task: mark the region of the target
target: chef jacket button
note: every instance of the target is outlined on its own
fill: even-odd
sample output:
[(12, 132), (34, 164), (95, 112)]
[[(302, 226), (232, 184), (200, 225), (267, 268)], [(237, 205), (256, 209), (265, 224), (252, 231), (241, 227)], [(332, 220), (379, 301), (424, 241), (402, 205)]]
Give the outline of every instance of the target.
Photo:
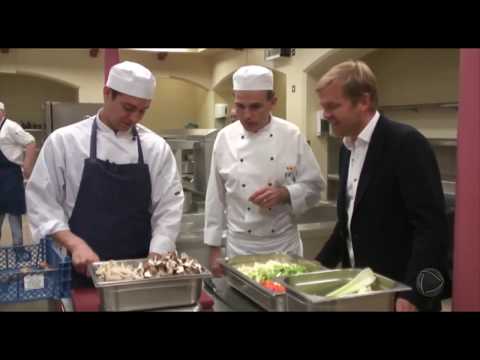
[(274, 233), (275, 233), (275, 230), (273, 228), (271, 232)]
[(244, 139), (246, 137), (243, 135), (242, 134), (241, 139)]
[(248, 232), (249, 233), (251, 233), (253, 231), (249, 229)]
[(240, 162), (243, 162), (245, 160), (242, 158), (241, 157)]
[(252, 209), (249, 207), (246, 209), (249, 211)]
[(271, 188), (272, 184), (271, 182), (267, 184), (269, 185), (267, 186), (270, 186)]
[(242, 187), (245, 188), (246, 186), (246, 184), (242, 184)]
[(270, 160), (273, 161), (274, 159), (273, 155), (271, 158), (270, 156)]
[(270, 134), (271, 139), (273, 136), (273, 134)]

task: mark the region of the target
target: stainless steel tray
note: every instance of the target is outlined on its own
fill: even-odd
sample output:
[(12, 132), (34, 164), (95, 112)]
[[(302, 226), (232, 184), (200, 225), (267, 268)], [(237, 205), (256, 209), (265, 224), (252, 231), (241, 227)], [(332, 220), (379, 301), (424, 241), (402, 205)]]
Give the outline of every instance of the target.
[[(94, 285), (100, 292), (102, 310), (107, 311), (135, 311), (168, 308), (186, 306), (190, 306), (197, 303), (201, 294), (203, 284), (203, 280), (211, 277), (211, 273), (206, 269), (200, 274), (168, 275), (148, 279), (136, 280), (112, 281), (107, 282), (99, 280), (95, 273), (98, 267), (108, 262), (95, 262), (89, 266), (89, 272), (93, 281)], [(117, 263), (136, 266), (147, 259), (134, 259), (132, 260), (124, 260), (114, 261)]]
[(287, 311), (394, 311), (396, 293), (412, 290), (411, 288), (403, 284), (376, 273), (376, 280), (372, 287), (372, 291), (364, 294), (354, 294), (334, 299), (325, 297), (326, 294), (342, 286), (355, 277), (362, 269), (335, 269), (297, 275), (283, 278), (279, 282), (287, 288)]
[(220, 263), (223, 267), (225, 276), (229, 285), (234, 288), (267, 311), (286, 311), (286, 293), (275, 293), (265, 288), (236, 269), (236, 267), (242, 265), (252, 265), (256, 262), (263, 263), (271, 260), (275, 260), (283, 262), (294, 263), (302, 265), (306, 267), (308, 271), (317, 271), (324, 268), (318, 262), (305, 259), (298, 256), (282, 254), (269, 254), (267, 255), (244, 255), (231, 258), (220, 259)]

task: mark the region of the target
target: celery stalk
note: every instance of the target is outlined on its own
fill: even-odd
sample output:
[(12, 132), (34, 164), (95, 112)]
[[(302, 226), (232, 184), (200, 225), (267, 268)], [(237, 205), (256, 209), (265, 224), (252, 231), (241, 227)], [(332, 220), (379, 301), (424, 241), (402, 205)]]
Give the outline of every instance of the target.
[(376, 278), (374, 272), (370, 268), (366, 268), (360, 272), (357, 276), (343, 286), (327, 294), (326, 297), (339, 297), (360, 292), (362, 293), (365, 292), (366, 288), (372, 285)]

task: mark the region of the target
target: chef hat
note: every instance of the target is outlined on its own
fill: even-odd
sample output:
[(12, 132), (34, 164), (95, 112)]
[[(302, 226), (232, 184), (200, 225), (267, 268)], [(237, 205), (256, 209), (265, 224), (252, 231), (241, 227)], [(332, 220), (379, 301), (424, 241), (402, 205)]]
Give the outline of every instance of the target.
[(5, 110), (5, 106), (4, 106), (3, 102), (0, 102), (0, 110), (3, 111)]
[(155, 78), (149, 70), (143, 66), (137, 63), (126, 61), (117, 64), (111, 68), (106, 86), (121, 93), (144, 99), (152, 99), (154, 95), (156, 84)]
[(263, 90), (273, 90), (273, 74), (270, 70), (266, 68), (261, 66), (252, 65), (242, 67), (235, 72), (233, 76), (233, 90), (236, 91), (246, 90), (250, 91)]

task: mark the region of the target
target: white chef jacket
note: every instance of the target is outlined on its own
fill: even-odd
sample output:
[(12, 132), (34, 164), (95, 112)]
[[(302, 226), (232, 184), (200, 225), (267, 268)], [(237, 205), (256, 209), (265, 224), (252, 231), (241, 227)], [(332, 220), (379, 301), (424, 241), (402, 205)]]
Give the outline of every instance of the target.
[(354, 267), (354, 254), (353, 245), (351, 239), (351, 230), (350, 228), (358, 185), (370, 142), (373, 133), (380, 116), (378, 110), (359, 135), (354, 142), (350, 137), (346, 137), (342, 140), (345, 146), (351, 153), (350, 156), (348, 177), (347, 182), (346, 196), (347, 202), (348, 226), (348, 232), (349, 232), (347, 244), (352, 267)]
[[(0, 134), (0, 150), (5, 156), (8, 160), (16, 164), (21, 166), (23, 165), (24, 157), (25, 146), (35, 142), (35, 138), (30, 134), (23, 129), (19, 124), (5, 117), (4, 119), (5, 123), (1, 129)], [(2, 124), (2, 120), (0, 120), (0, 125)]]
[[(69, 230), (68, 222), (73, 212), (83, 172), (84, 160), (90, 156), (90, 137), (94, 116), (74, 124), (58, 129), (47, 138), (41, 150), (26, 189), (27, 211), (34, 241), (53, 233), (63, 230)], [(183, 190), (174, 157), (168, 144), (159, 136), (142, 125), (137, 125), (145, 163), (149, 168), (152, 188), (151, 211), (152, 239), (150, 245), (150, 252), (174, 251), (183, 212)], [(138, 142), (132, 138), (132, 130), (116, 133), (97, 118), (97, 159), (108, 160), (117, 164), (138, 163)]]
[[(206, 212), (204, 238), (205, 243), (212, 246), (222, 246), (222, 233), (227, 229), (227, 255), (279, 252), (284, 252), (302, 254), (301, 243), (294, 217), (301, 214), (318, 203), (320, 199), (320, 193), (325, 183), (316, 160), (304, 137), (295, 125), (272, 115), (270, 123), (256, 133), (246, 131), (239, 120), (222, 129), (218, 134), (213, 149), (211, 168), (206, 197)], [(290, 194), (291, 204), (282, 204), (270, 209), (263, 209), (248, 200), (255, 191), (268, 186), (285, 186)]]

